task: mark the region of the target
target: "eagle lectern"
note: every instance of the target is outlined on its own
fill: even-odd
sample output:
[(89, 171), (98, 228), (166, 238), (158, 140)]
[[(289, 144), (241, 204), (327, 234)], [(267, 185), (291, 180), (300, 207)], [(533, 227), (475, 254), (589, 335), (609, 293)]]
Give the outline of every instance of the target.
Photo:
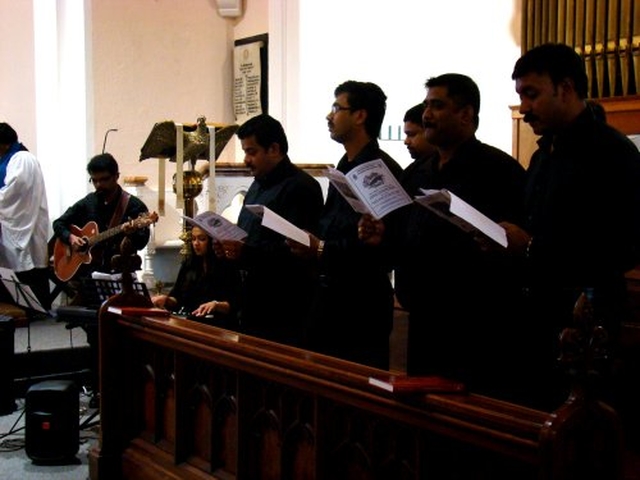
[[(194, 218), (194, 198), (201, 193), (203, 186), (203, 176), (195, 167), (197, 160), (208, 160), (211, 164), (211, 159), (217, 160), (221, 152), (238, 129), (238, 125), (208, 124), (204, 116), (199, 116), (196, 124), (183, 124), (168, 120), (162, 121), (155, 124), (141, 149), (140, 161), (150, 158), (159, 158), (158, 198), (159, 202), (158, 209), (162, 216), (164, 212), (165, 159), (176, 163), (176, 172), (173, 178), (173, 190), (177, 197), (176, 206), (184, 209), (184, 216)], [(181, 253), (186, 255), (190, 234), (190, 229), (186, 221), (183, 222), (181, 239), (184, 243)], [(214, 180), (215, 168), (209, 168), (210, 181)], [(188, 169), (183, 169), (186, 160)], [(216, 191), (212, 188), (210, 192)]]

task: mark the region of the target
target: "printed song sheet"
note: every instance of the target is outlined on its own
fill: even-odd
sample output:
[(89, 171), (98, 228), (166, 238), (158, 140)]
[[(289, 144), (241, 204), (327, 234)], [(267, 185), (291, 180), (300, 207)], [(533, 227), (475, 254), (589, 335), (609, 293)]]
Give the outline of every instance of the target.
[(411, 203), (411, 199), (381, 159), (377, 159), (362, 164), (345, 174), (333, 168), (329, 168), (327, 174), (328, 179), (354, 209), (360, 213), (370, 213), (375, 219), (380, 219), (389, 213), (401, 207)]
[(211, 211), (208, 211), (198, 215), (194, 218), (183, 216), (186, 221), (192, 225), (198, 226), (208, 234), (215, 240), (221, 241), (228, 240), (238, 240), (240, 241), (247, 237), (247, 233), (242, 229), (224, 217)]
[(249, 211), (262, 219), (262, 225), (293, 240), (306, 246), (310, 246), (310, 241), (309, 234), (282, 217), (265, 206), (254, 204), (244, 206)]
[(429, 190), (421, 189), (421, 192), (425, 195), (414, 198), (416, 202), (453, 223), (465, 231), (470, 232), (479, 231), (504, 247), (507, 247), (507, 237), (504, 228), (486, 216), (469, 204), (451, 192), (445, 189), (437, 190)]

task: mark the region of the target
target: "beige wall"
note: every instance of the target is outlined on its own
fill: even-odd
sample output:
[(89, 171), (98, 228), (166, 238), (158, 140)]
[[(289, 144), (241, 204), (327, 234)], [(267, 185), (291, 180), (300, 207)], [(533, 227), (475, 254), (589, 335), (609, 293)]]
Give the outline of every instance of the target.
[(209, 121), (232, 122), (230, 90), (231, 86), (231, 52), (228, 47), (233, 37), (233, 25), (218, 15), (215, 3), (201, 0), (104, 0), (93, 2), (92, 21), (92, 68), (90, 81), (94, 88), (93, 108), (96, 151), (100, 147), (105, 132), (110, 128), (119, 128), (109, 137), (107, 148), (121, 161), (124, 174), (149, 176), (149, 188), (157, 188), (156, 163), (154, 159), (138, 162), (140, 150), (155, 122), (168, 119), (192, 124), (199, 115), (205, 115)]
[[(211, 121), (233, 122), (231, 87), (233, 40), (269, 32), (269, 112), (282, 121), (289, 135), (292, 159), (298, 162), (335, 163), (343, 151), (328, 136), (325, 119), (336, 84), (349, 78), (374, 81), (384, 87), (389, 98), (384, 130), (390, 125), (395, 132), (406, 109), (424, 98), (424, 81), (428, 76), (451, 71), (467, 72), (478, 81), (483, 97), (479, 138), (510, 152), (511, 124), (509, 105), (517, 101), (509, 72), (519, 53), (519, 0), (496, 0), (490, 12), (475, 0), (453, 0), (449, 2), (400, 0), (391, 3), (374, 0), (276, 0), (243, 0), (243, 15), (236, 19), (219, 16), (215, 0), (35, 0), (0, 0), (0, 12), (8, 19), (0, 30), (0, 60), (5, 68), (0, 78), (0, 117), (13, 124), (42, 163), (48, 185), (50, 216), (55, 219), (70, 203), (91, 189), (84, 170), (89, 157), (101, 151), (105, 132), (112, 127), (119, 130), (110, 134), (106, 148), (120, 161), (122, 174), (147, 176), (149, 189), (157, 192), (157, 160), (138, 161), (140, 150), (155, 122), (167, 119), (192, 123), (202, 113)], [(59, 31), (47, 37), (48, 60), (34, 59), (33, 6), (57, 8), (59, 19), (50, 14), (38, 16), (40, 22), (51, 21)], [(381, 145), (403, 165), (410, 161), (401, 140)], [(234, 139), (223, 153), (222, 160), (238, 160), (243, 157)], [(54, 104), (47, 117), (35, 113), (46, 98)], [(83, 24), (69, 10), (85, 7)], [(47, 95), (36, 94), (36, 74)], [(71, 43), (81, 44), (86, 50), (82, 59)], [(78, 30), (68, 37), (59, 32)], [(469, 13), (462, 18), (457, 14), (463, 9)], [(50, 66), (57, 61), (58, 72)], [(73, 72), (74, 61), (81, 65)], [(167, 178), (173, 173), (171, 163)]]
[(0, 30), (0, 62), (3, 66), (0, 76), (0, 121), (8, 122), (15, 128), (24, 144), (32, 151), (36, 151), (35, 89), (33, 21), (32, 0), (0, 0), (0, 16), (3, 20)]
[[(118, 128), (118, 132), (110, 133), (107, 147), (123, 165), (123, 174), (149, 176), (148, 187), (157, 189), (156, 161), (152, 158), (138, 163), (140, 149), (155, 122), (168, 119), (181, 122), (194, 122), (201, 113), (211, 122), (233, 123), (232, 96), (233, 40), (237, 38), (267, 32), (267, 0), (247, 2), (244, 15), (237, 19), (220, 17), (215, 0), (94, 0), (91, 14), (92, 36), (92, 67), (90, 82), (94, 88), (95, 148), (101, 148), (104, 133), (110, 128)], [(233, 142), (223, 153), (222, 160), (235, 160)]]

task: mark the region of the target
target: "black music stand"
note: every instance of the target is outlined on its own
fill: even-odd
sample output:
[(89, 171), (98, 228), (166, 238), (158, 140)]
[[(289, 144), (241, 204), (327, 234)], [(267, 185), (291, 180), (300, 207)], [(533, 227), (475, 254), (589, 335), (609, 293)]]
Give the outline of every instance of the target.
[(43, 307), (35, 294), (29, 285), (20, 282), (14, 271), (0, 266), (0, 279), (11, 297), (13, 304), (25, 310), (27, 317), (27, 352), (31, 352), (31, 343), (30, 328), (31, 322), (36, 315), (41, 314), (50, 315), (50, 312)]
[[(101, 279), (87, 278), (82, 280), (82, 293), (85, 297), (87, 306), (93, 306), (98, 308), (109, 298), (114, 295), (121, 293), (123, 290), (122, 280)], [(134, 291), (143, 295), (149, 298), (149, 294), (145, 284), (134, 280), (133, 285)]]
[[(91, 389), (93, 393), (90, 405), (97, 404), (96, 397), (99, 387), (98, 367), (99, 359), (99, 335), (98, 316), (99, 310), (103, 303), (112, 296), (120, 293), (124, 290), (122, 280), (108, 279), (101, 279), (86, 277), (80, 280), (78, 296), (81, 300), (80, 305), (61, 306), (57, 308), (56, 315), (59, 321), (67, 322), (66, 328), (70, 329), (80, 326), (85, 332), (90, 350), (91, 362)], [(134, 291), (150, 298), (148, 290), (144, 283), (133, 281), (133, 287)]]
[[(30, 286), (20, 282), (14, 271), (0, 266), (0, 280), (7, 291), (13, 304), (23, 309), (27, 316), (27, 352), (31, 353), (31, 343), (30, 328), (31, 322), (36, 315), (41, 313), (50, 314), (40, 303)], [(11, 357), (8, 364), (3, 367), (8, 370), (9, 374), (4, 377), (7, 381), (7, 385), (3, 386), (9, 392), (3, 392), (2, 401), (2, 411), (0, 415), (10, 413), (15, 410), (15, 403), (13, 383), (14, 380), (11, 366), (15, 352), (15, 348), (13, 337), (15, 330), (13, 324), (7, 333), (10, 333), (11, 337), (10, 342), (2, 342), (13, 351), (7, 352)]]

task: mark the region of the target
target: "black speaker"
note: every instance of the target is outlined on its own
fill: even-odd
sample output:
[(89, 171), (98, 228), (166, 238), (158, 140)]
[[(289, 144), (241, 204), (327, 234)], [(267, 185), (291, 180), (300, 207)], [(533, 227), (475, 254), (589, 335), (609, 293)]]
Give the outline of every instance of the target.
[(14, 399), (14, 391), (13, 384), (14, 380), (15, 350), (14, 336), (15, 328), (14, 321), (12, 317), (5, 315), (0, 315), (0, 365), (3, 365), (0, 369), (0, 415), (12, 413), (17, 408)]
[(75, 382), (68, 380), (49, 380), (32, 385), (27, 391), (25, 399), (25, 450), (28, 457), (35, 463), (45, 464), (50, 463), (76, 463), (76, 455), (79, 449), (79, 389)]

